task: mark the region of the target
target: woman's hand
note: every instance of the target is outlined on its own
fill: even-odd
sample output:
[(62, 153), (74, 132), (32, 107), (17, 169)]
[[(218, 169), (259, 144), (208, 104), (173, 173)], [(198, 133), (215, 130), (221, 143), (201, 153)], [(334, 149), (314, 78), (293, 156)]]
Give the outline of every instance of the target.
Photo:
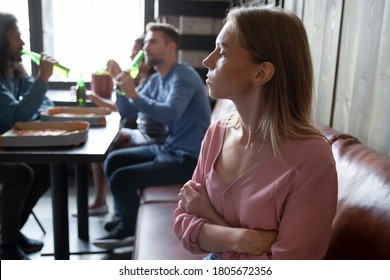
[(115, 112), (116, 110), (116, 104), (111, 101), (107, 99), (103, 98), (94, 92), (89, 90), (86, 91), (86, 96), (88, 100), (92, 101), (95, 105), (109, 109), (111, 112)]
[(43, 53), (42, 52), (40, 62), (38, 75), (38, 79), (39, 79), (44, 82), (47, 83), (49, 79), (53, 72), (53, 67), (58, 61), (51, 57)]
[(117, 77), (122, 71), (119, 65), (115, 60), (111, 59), (107, 62), (107, 70), (109, 74), (113, 79)]
[(214, 209), (209, 200), (207, 192), (205, 188), (201, 186), (202, 185), (191, 180), (184, 184), (184, 185), (181, 189), (178, 195), (179, 199), (179, 206), (183, 208), (187, 213), (197, 215), (201, 217), (206, 218), (207, 212), (214, 211)]
[(233, 251), (254, 255), (262, 255), (270, 251), (272, 244), (276, 242), (277, 238), (277, 231), (273, 231), (248, 229), (239, 229), (233, 233), (237, 236), (235, 236), (237, 242), (231, 243), (238, 248), (233, 248)]
[(228, 226), (228, 225), (224, 219), (217, 213), (210, 201), (208, 195), (206, 188), (200, 184), (194, 181), (190, 180), (182, 187), (178, 195), (179, 199), (179, 206), (186, 212), (190, 214), (194, 214), (202, 218), (204, 218), (215, 224)]

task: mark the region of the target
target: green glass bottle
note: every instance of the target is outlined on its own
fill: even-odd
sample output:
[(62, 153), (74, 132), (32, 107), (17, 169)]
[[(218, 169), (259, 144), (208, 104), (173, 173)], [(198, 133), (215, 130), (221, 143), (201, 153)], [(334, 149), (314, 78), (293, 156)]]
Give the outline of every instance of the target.
[(76, 105), (81, 107), (85, 107), (86, 105), (86, 87), (81, 75), (76, 85)]
[[(126, 71), (130, 73), (131, 78), (133, 79), (137, 77), (139, 73), (139, 68), (144, 58), (144, 51), (142, 50), (140, 50), (134, 58), (131, 65)], [(122, 91), (117, 85), (116, 89), (118, 89), (121, 95), (125, 96), (126, 95), (124, 91)]]
[[(64, 66), (57, 63), (57, 64), (54, 65), (53, 69), (53, 73), (55, 73), (57, 75), (64, 77), (68, 77), (70, 69)], [(21, 54), (26, 55), (37, 65), (40, 65), (40, 61), (41, 55), (35, 52), (24, 50), (23, 51), (22, 49)]]
[(142, 50), (140, 50), (137, 54), (132, 61), (132, 65), (126, 70), (130, 73), (130, 75), (133, 79), (136, 78), (139, 73), (139, 68), (144, 58), (144, 51)]

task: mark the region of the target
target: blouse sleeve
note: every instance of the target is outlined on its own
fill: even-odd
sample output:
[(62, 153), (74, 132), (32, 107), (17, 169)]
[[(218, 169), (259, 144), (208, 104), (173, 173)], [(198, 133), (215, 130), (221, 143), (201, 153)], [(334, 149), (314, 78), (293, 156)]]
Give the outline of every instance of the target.
[[(201, 227), (207, 220), (196, 215), (186, 213), (182, 208), (178, 206), (173, 215), (174, 217), (174, 224), (173, 229), (178, 238), (182, 241), (183, 247), (192, 253), (196, 254), (200, 254), (207, 253), (199, 247), (197, 239), (198, 239), (199, 232)], [(199, 182), (205, 187), (205, 162), (207, 157), (207, 153), (209, 149), (212, 136), (215, 125), (212, 125), (207, 131), (203, 140), (197, 165), (193, 174), (192, 180)]]
[(328, 149), (322, 149), (324, 153), (317, 149), (317, 155), (312, 157), (310, 161), (306, 162), (304, 167), (296, 170), (296, 176), (294, 186), (290, 191), (285, 200), (278, 231), (278, 238), (271, 248), (271, 253), (267, 256), (273, 259), (322, 259), (325, 255), (328, 247), (331, 234), (331, 227), (337, 205), (337, 194), (338, 190), (337, 174), (334, 161), (331, 152), (327, 153)]

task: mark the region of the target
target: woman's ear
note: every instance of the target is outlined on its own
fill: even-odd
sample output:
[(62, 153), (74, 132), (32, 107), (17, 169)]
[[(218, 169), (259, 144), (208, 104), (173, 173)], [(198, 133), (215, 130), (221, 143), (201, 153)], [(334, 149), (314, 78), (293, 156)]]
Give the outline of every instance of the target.
[(258, 70), (255, 77), (256, 83), (258, 85), (262, 85), (266, 83), (274, 76), (274, 72), (275, 70), (273, 64), (269, 62), (264, 62), (259, 65)]

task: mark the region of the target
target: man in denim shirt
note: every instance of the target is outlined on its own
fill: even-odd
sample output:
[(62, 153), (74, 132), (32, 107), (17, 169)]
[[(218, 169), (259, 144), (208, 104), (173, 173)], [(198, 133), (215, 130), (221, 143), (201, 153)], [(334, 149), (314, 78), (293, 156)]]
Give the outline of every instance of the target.
[[(12, 14), (0, 13), (0, 134), (4, 133), (13, 127), (16, 122), (34, 120), (39, 117), (39, 113), (54, 105), (46, 96), (48, 80), (52, 73), (55, 60), (42, 54), (37, 78), (27, 76), (26, 72), (21, 63), (21, 51), (24, 45), (17, 23), (17, 19)], [(50, 185), (49, 165), (45, 164), (0, 163), (0, 184), (1, 188), (0, 203), (1, 245), (1, 259), (11, 260), (20, 259), (30, 259), (26, 254), (40, 251), (43, 246), (43, 242), (31, 239), (24, 235), (20, 230), (27, 220), (33, 208), (41, 196), (46, 192)]]
[(185, 182), (191, 177), (195, 167), (204, 135), (210, 123), (211, 109), (202, 79), (191, 66), (177, 63), (177, 59), (179, 40), (179, 35), (176, 29), (167, 24), (149, 23), (147, 27), (144, 49), (147, 63), (155, 68), (156, 72), (139, 92), (135, 91), (134, 83), (128, 74), (124, 72), (118, 75), (116, 80), (118, 85), (127, 98), (127, 106), (136, 112), (141, 112), (147, 114), (167, 126), (168, 135), (165, 143), (146, 146), (123, 149), (110, 153), (105, 162), (105, 170), (114, 199), (115, 207), (117, 214), (115, 224), (106, 237), (96, 240), (92, 243), (100, 248), (111, 249), (130, 245), (133, 240), (139, 203), (139, 191), (149, 186), (160, 185), (180, 184)]

